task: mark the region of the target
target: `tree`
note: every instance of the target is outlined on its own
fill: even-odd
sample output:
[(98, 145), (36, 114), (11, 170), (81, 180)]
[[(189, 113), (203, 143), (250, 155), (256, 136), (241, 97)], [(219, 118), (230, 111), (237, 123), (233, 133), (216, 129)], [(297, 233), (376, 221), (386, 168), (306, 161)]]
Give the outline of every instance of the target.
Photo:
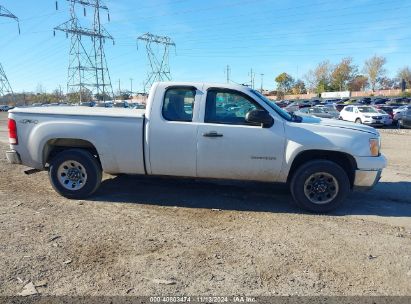
[(309, 70), (303, 77), (305, 81), (306, 86), (308, 93), (316, 92), (315, 91), (316, 89), (318, 84), (314, 70)]
[(329, 61), (327, 59), (326, 61), (320, 62), (317, 66), (315, 70), (315, 74), (317, 81), (317, 86), (316, 90), (318, 94), (329, 90), (331, 81), (331, 71), (332, 67)]
[(392, 79), (388, 77), (382, 77), (379, 79), (380, 87), (383, 90), (395, 89), (397, 86), (398, 81), (396, 79)]
[(286, 93), (290, 92), (294, 82), (294, 79), (290, 75), (286, 73), (282, 73), (275, 78), (275, 80), (277, 83), (277, 85), (278, 91), (282, 91), (280, 92)]
[(368, 77), (372, 91), (375, 91), (376, 86), (380, 79), (385, 75), (386, 71), (383, 66), (386, 64), (386, 58), (382, 56), (380, 56), (374, 55), (374, 56), (367, 60), (365, 62), (364, 66), (363, 71)]
[(305, 83), (301, 80), (297, 80), (294, 84), (291, 90), (293, 94), (297, 95), (302, 94), (306, 94), (307, 92), (305, 85)]
[(332, 67), (328, 60), (319, 63), (314, 70), (309, 70), (304, 76), (309, 92), (315, 92), (319, 94), (326, 91), (330, 88), (331, 77), (331, 73)]
[(363, 91), (368, 85), (368, 79), (366, 76), (362, 75), (358, 75), (353, 78), (348, 85), (349, 90), (352, 91)]
[(408, 88), (411, 88), (411, 71), (410, 67), (406, 66), (404, 67), (398, 71), (398, 77), (401, 82), (402, 80), (403, 79), (404, 79)]
[(349, 57), (345, 58), (343, 58), (339, 64), (335, 65), (331, 74), (331, 79), (332, 83), (331, 85), (333, 90), (340, 91), (347, 89), (348, 84), (356, 75), (358, 70), (357, 66), (353, 64), (353, 59)]

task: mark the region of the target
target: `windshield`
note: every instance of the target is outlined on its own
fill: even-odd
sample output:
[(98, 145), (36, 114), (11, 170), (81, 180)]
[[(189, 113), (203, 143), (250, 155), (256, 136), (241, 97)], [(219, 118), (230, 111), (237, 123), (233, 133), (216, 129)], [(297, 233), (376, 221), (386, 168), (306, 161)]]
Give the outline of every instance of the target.
[(374, 108), (370, 107), (359, 107), (358, 110), (362, 113), (378, 113)]
[(310, 111), (312, 113), (324, 113), (325, 111), (323, 109), (319, 108), (311, 108)]
[(290, 121), (292, 120), (292, 116), (287, 112), (282, 109), (278, 106), (272, 101), (263, 95), (259, 92), (255, 90), (251, 90), (252, 93), (258, 97), (263, 101), (271, 108), (275, 111), (282, 117), (287, 120)]

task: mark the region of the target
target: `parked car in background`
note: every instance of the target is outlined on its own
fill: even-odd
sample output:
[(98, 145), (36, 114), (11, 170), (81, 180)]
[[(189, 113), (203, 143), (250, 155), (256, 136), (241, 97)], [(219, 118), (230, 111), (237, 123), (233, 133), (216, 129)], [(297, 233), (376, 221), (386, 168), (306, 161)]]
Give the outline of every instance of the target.
[(382, 116), (382, 120), (384, 124), (384, 125), (389, 126), (393, 124), (393, 120), (389, 114), (383, 110), (381, 109), (376, 109)]
[(369, 97), (365, 97), (361, 98), (358, 100), (357, 101), (358, 104), (366, 105), (370, 105), (372, 101), (373, 100)]
[(307, 100), (298, 100), (293, 102), (283, 109), (286, 110), (288, 112), (293, 112), (297, 111), (302, 108), (309, 107), (313, 106), (314, 105), (311, 101)]
[(342, 120), (354, 122), (360, 124), (365, 124), (375, 126), (383, 126), (384, 124), (382, 115), (373, 107), (369, 106), (347, 106), (340, 112), (340, 116)]
[(401, 119), (398, 122), (398, 126), (401, 128), (411, 128), (411, 108), (410, 108), (403, 114)]
[(335, 107), (337, 111), (341, 112), (342, 108), (343, 110), (346, 105), (347, 104), (342, 103), (338, 103), (334, 105), (336, 106)]
[(310, 108), (304, 108), (297, 110), (299, 111), (294, 112), (294, 114), (302, 116), (312, 116), (322, 118), (334, 119), (338, 119), (339, 117), (339, 113), (335, 114), (326, 112), (323, 108), (319, 107), (312, 107)]
[(376, 106), (377, 109), (380, 109), (384, 111), (389, 115), (390, 115), (391, 119), (394, 119), (394, 111), (393, 113), (394, 108), (389, 106), (381, 105)]
[(40, 103), (34, 103), (30, 106), (35, 107), (40, 107), (44, 104)]
[(10, 109), (8, 105), (0, 105), (0, 111), (6, 112), (7, 111)]
[(345, 105), (354, 104), (358, 103), (357, 100), (358, 99), (350, 99), (344, 102)]
[(375, 99), (371, 101), (371, 105), (382, 105), (387, 103), (389, 99), (385, 98), (375, 98)]
[(410, 109), (411, 109), (411, 106), (402, 106), (393, 110), (394, 117), (393, 118), (394, 122), (396, 122), (400, 121), (405, 113), (406, 112)]
[(392, 105), (404, 105), (409, 103), (408, 99), (406, 98), (400, 97), (396, 97), (398, 98), (391, 98), (387, 103), (387, 104)]
[(129, 108), (129, 106), (128, 102), (124, 101), (120, 101), (122, 102), (114, 102), (113, 107), (118, 108)]
[(111, 102), (101, 102), (103, 103), (98, 103), (97, 102), (96, 107), (107, 108), (111, 108), (113, 107), (113, 103)]
[(132, 104), (134, 105), (130, 108), (135, 109), (145, 109), (146, 107), (146, 105), (144, 104), (138, 103), (136, 104)]
[(308, 103), (312, 106), (320, 104), (324, 101), (317, 99), (313, 98), (315, 99), (308, 100)]
[(91, 101), (87, 102), (82, 102), (81, 101), (80, 106), (89, 107), (93, 107), (97, 104), (95, 103), (97, 102)]
[(323, 109), (325, 112), (333, 114), (339, 117), (339, 113), (338, 106), (337, 104), (328, 104), (324, 105), (317, 105), (316, 107)]
[(282, 100), (275, 103), (281, 108), (284, 108), (288, 106), (290, 103), (290, 101), (286, 100)]

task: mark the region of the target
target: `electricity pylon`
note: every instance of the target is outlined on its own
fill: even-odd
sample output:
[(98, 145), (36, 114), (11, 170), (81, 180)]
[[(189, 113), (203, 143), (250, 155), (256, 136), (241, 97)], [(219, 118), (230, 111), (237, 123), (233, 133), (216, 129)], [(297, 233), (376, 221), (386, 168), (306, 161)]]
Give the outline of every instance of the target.
[[(81, 102), (88, 98), (90, 94), (99, 100), (106, 100), (114, 97), (111, 81), (104, 49), (104, 44), (106, 39), (114, 42), (114, 38), (110, 35), (102, 25), (100, 15), (101, 11), (106, 11), (108, 16), (108, 21), (110, 21), (109, 11), (107, 6), (103, 5), (100, 0), (67, 0), (70, 4), (70, 20), (54, 28), (54, 30), (65, 32), (67, 37), (70, 35), (71, 42), (69, 52), (69, 60), (67, 90), (68, 93), (78, 93)], [(84, 16), (86, 16), (86, 8), (91, 7), (94, 11), (94, 17), (91, 27), (83, 27), (80, 23), (77, 13), (78, 8), (82, 6)], [(87, 39), (81, 39), (88, 36), (91, 40), (91, 46)], [(58, 9), (57, 2), (56, 3), (56, 9)]]
[[(14, 94), (8, 79), (1, 63), (0, 64), (0, 96), (3, 96), (8, 95), (11, 97), (11, 101), (14, 101)], [(5, 8), (4, 7), (0, 5), (0, 17), (10, 18), (13, 19), (17, 22), (18, 26), (19, 34), (20, 32), (19, 19), (13, 14)]]
[(150, 69), (146, 82), (144, 84), (144, 92), (146, 92), (147, 88), (151, 87), (154, 82), (159, 81), (169, 81), (172, 79), (170, 69), (169, 59), (170, 47), (176, 47), (176, 44), (172, 41), (170, 37), (164, 36), (160, 36), (154, 35), (150, 33), (147, 33), (137, 38), (137, 43), (139, 40), (145, 42), (147, 55), (149, 63)]

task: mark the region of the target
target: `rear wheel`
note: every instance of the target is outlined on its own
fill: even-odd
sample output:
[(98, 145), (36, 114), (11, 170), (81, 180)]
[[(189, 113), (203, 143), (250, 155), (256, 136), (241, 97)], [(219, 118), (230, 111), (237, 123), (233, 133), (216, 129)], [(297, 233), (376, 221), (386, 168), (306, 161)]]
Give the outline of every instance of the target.
[(355, 121), (355, 123), (360, 124), (362, 124), (362, 122), (360, 118), (357, 118)]
[(297, 169), (292, 178), (290, 185), (292, 195), (297, 205), (304, 209), (312, 212), (321, 213), (333, 210), (339, 207), (350, 191), (350, 182), (346, 172), (337, 164), (331, 161), (323, 160), (314, 160), (303, 165)]
[(102, 171), (96, 158), (87, 151), (79, 149), (70, 149), (60, 153), (50, 162), (49, 175), (50, 182), (56, 191), (63, 196), (72, 199), (80, 199), (88, 197), (96, 191), (100, 185), (102, 177)]

